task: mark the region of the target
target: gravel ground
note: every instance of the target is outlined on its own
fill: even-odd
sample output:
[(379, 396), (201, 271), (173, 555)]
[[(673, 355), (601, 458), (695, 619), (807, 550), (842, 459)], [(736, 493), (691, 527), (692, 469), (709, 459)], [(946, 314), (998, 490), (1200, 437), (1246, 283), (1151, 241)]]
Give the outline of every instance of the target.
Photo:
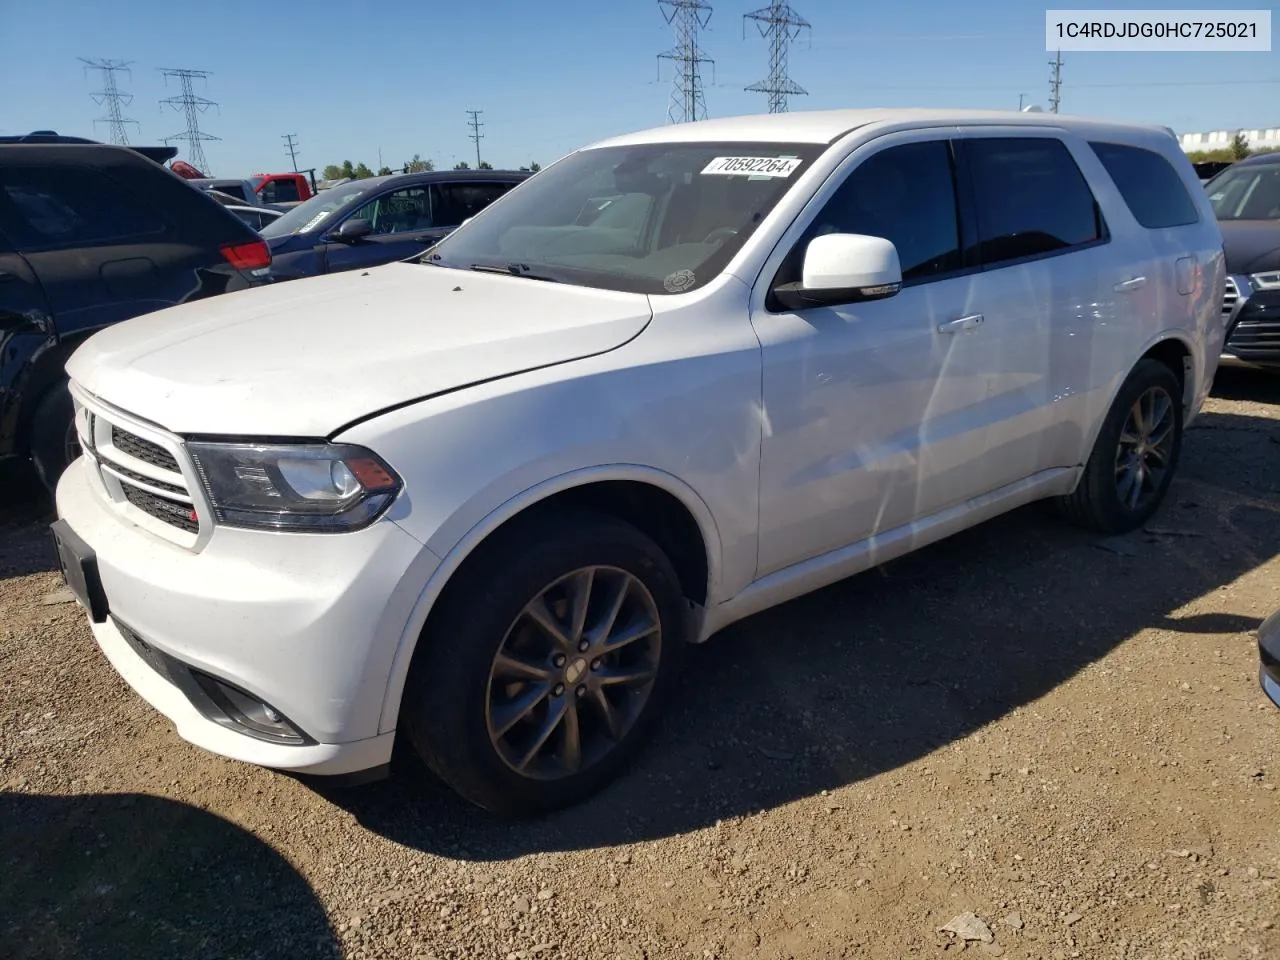
[(1224, 370), (1206, 413), (1187, 439), (1182, 469), (1166, 507), (1146, 532), (1111, 541), (1070, 530), (1033, 507), (733, 627), (692, 653), (673, 713), (635, 770), (589, 804), (536, 823), (505, 824), (463, 805), (406, 763), (393, 781), (341, 791), (213, 757), (186, 744), (117, 678), (92, 643), (81, 612), (62, 600), (38, 502), (7, 481), (0, 511), (0, 947), (5, 958), (623, 958), (627, 960), (942, 956), (960, 951), (1013, 958), (1280, 958), (1280, 715), (1259, 693), (1254, 628), (1280, 601), (1280, 379)]

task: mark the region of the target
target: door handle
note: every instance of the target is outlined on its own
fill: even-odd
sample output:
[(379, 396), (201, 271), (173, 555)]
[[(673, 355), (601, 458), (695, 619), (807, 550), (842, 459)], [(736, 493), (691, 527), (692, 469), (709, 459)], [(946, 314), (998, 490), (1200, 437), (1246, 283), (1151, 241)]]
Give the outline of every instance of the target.
[(978, 327), (984, 322), (983, 314), (975, 314), (938, 324), (937, 331), (942, 334), (953, 334)]
[(1148, 279), (1144, 276), (1139, 276), (1117, 283), (1114, 287), (1115, 291), (1123, 293), (1136, 291), (1145, 286)]

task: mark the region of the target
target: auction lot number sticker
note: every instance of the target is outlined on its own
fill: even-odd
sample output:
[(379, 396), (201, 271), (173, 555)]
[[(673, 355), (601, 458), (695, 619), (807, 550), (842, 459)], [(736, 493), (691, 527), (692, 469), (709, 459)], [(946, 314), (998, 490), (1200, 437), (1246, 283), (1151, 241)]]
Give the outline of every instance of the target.
[(746, 175), (754, 177), (789, 177), (802, 163), (802, 159), (791, 157), (715, 157), (700, 171), (704, 175)]

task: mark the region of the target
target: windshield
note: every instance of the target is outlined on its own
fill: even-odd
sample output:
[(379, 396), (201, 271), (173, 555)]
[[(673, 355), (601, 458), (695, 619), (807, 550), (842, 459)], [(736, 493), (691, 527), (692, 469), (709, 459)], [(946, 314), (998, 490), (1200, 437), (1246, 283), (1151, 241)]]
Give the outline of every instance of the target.
[(312, 198), (294, 207), (261, 229), (261, 236), (271, 238), (314, 231), (331, 219), (333, 214), (347, 207), (371, 187), (367, 182), (357, 181), (319, 192)]
[(587, 286), (658, 295), (680, 293), (700, 287), (716, 277), (823, 147), (809, 144), (710, 143), (664, 143), (589, 149), (570, 155), (512, 191), (432, 249), (423, 261), (456, 268), (503, 268), (519, 274)]
[(1280, 163), (1266, 163), (1232, 167), (1223, 172), (1206, 185), (1210, 200), (1218, 220), (1265, 220), (1280, 219)]

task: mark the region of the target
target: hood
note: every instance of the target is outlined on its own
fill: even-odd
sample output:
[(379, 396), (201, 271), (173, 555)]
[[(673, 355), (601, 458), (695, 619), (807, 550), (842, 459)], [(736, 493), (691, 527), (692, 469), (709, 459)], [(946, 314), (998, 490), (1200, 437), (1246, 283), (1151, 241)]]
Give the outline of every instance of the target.
[(1247, 274), (1280, 269), (1280, 220), (1220, 220), (1219, 224), (1223, 236), (1227, 273), (1232, 274)]
[(364, 271), (351, 271), (224, 294), (134, 318), (92, 335), (69, 359), (66, 370), (75, 381), (102, 400), (178, 433), (321, 437), (354, 420), (387, 408), (471, 384), (606, 352), (620, 346), (642, 332), (653, 314), (646, 296), (424, 265), (396, 263)]

